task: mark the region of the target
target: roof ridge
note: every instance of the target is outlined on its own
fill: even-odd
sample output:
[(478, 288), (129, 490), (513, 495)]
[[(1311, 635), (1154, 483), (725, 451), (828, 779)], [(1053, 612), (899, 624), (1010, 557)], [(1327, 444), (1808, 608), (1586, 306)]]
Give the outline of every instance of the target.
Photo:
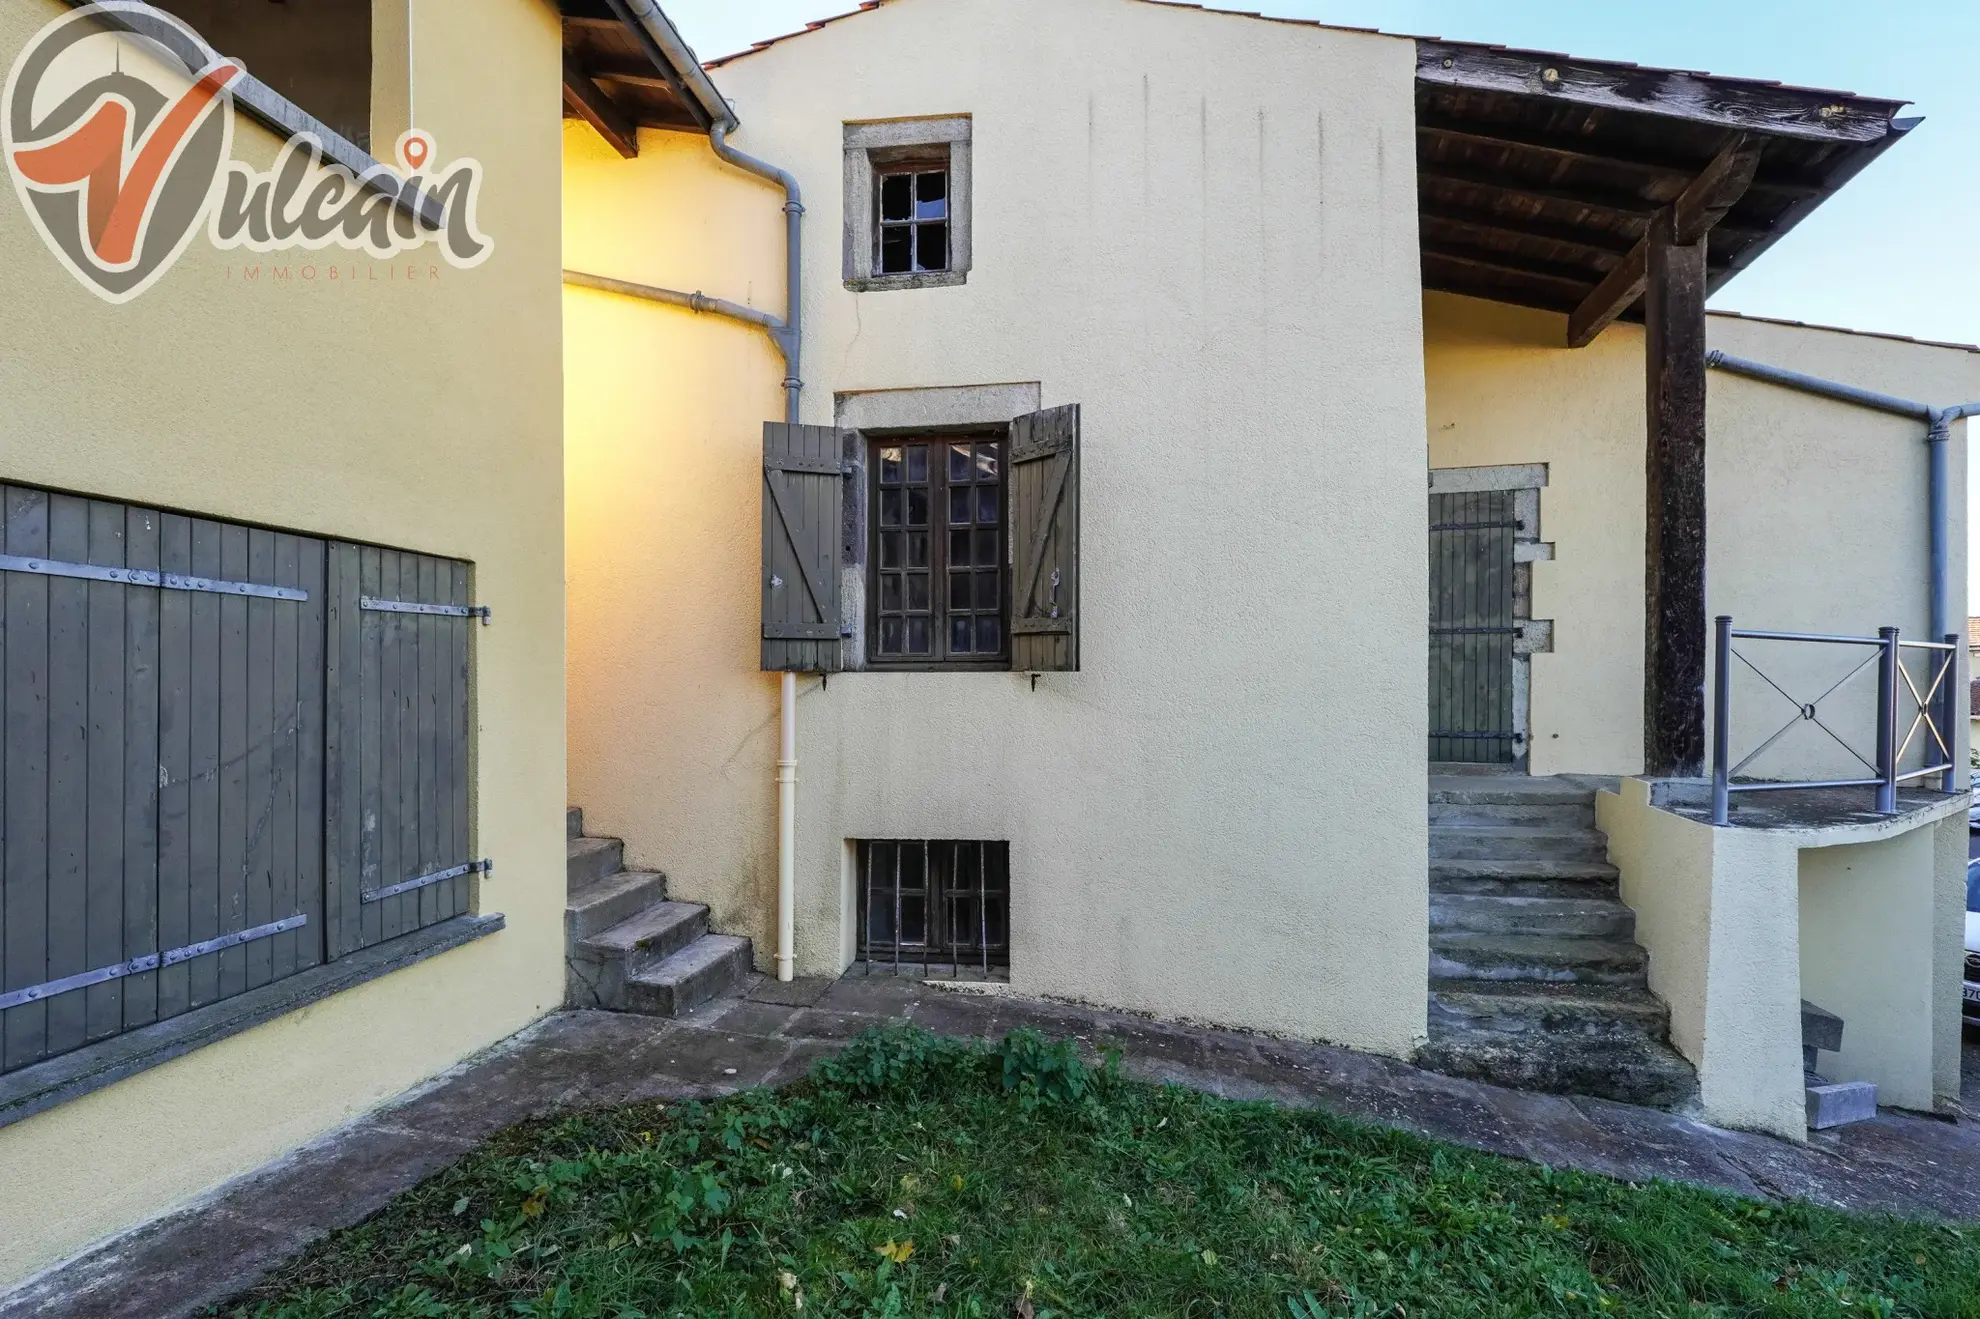
[(1891, 332), (1870, 330), (1720, 309), (1708, 309), (1707, 315), (1798, 328), (1914, 344), (1924, 346), (1980, 354), (1980, 345), (1922, 338)]

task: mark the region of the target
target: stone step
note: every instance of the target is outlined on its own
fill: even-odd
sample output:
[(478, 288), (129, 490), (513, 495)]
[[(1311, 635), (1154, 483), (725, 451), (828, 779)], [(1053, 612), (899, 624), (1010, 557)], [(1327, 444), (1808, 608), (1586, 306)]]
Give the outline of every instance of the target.
[(1489, 826), (1433, 826), (1429, 831), (1429, 855), (1434, 859), (1570, 860), (1607, 862), (1607, 837), (1592, 828), (1563, 828), (1527, 825), (1493, 825)]
[(579, 837), (567, 839), (567, 891), (573, 891), (587, 884), (620, 871), (623, 867), (623, 843), (616, 839)]
[(1498, 894), (1435, 894), (1430, 897), (1430, 928), (1433, 933), (1503, 934), (1626, 940), (1633, 939), (1635, 916), (1630, 908), (1615, 898), (1591, 897), (1545, 897)]
[(566, 912), (567, 942), (573, 946), (634, 916), (646, 908), (666, 900), (666, 876), (660, 873), (621, 871), (583, 885), (568, 895)]
[(1588, 859), (1431, 857), (1429, 864), (1429, 876), (1433, 890), (1443, 881), (1480, 880), (1530, 880), (1601, 881), (1613, 885), (1620, 878), (1617, 868), (1605, 860)]
[(1428, 781), (1428, 801), (1433, 804), (1481, 806), (1592, 805), (1599, 780), (1546, 777), (1535, 778), (1510, 775), (1430, 775)]
[(1626, 941), (1516, 935), (1436, 934), (1430, 938), (1430, 970), (1432, 978), (1498, 981), (1540, 981), (1643, 986), (1646, 982), (1647, 954), (1640, 946)]
[(742, 987), (753, 967), (752, 943), (748, 938), (710, 934), (627, 980), (623, 1010), (662, 1017), (678, 1017), (713, 999)]
[(1504, 896), (1554, 899), (1619, 900), (1619, 881), (1588, 878), (1564, 879), (1509, 878), (1497, 876), (1460, 876), (1440, 875), (1433, 872), (1430, 884), (1431, 895), (1476, 896)]
[(708, 907), (698, 904), (661, 900), (619, 923), (579, 942), (575, 953), (598, 960), (617, 959), (624, 963), (624, 975), (629, 979), (696, 942), (707, 933)]
[(646, 906), (627, 919), (585, 938), (567, 941), (567, 1001), (572, 1007), (628, 1010), (627, 986), (634, 977), (686, 948), (707, 934), (707, 908), (694, 904), (661, 901)]
[(1484, 827), (1529, 826), (1571, 829), (1592, 829), (1596, 823), (1593, 804), (1544, 803), (1536, 804), (1483, 804), (1432, 801), (1429, 805), (1429, 823), (1434, 828), (1444, 826), (1480, 826)]
[(566, 828), (567, 840), (583, 836), (583, 814), (580, 807), (567, 807), (566, 820)]
[(1436, 1071), (1514, 1088), (1600, 1097), (1624, 1103), (1670, 1108), (1685, 1104), (1696, 1092), (1696, 1075), (1688, 1063), (1667, 1045), (1640, 1035), (1615, 1036), (1556, 1034), (1537, 1042), (1530, 1034), (1455, 1029), (1432, 1021), (1427, 1044), (1419, 1052), (1417, 1062)]
[(1668, 1008), (1646, 988), (1571, 983), (1505, 982), (1444, 979), (1431, 983), (1429, 1012), (1432, 1035), (1440, 1030), (1527, 1036), (1535, 1048), (1549, 1047), (1552, 1036), (1569, 1035), (1612, 1037), (1634, 1036), (1661, 1042), (1667, 1037)]

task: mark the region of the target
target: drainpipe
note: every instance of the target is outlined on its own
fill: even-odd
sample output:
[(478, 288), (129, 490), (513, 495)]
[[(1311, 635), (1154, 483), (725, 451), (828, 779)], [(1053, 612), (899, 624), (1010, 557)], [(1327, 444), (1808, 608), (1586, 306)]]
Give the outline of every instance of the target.
[(1707, 353), (1707, 367), (1861, 407), (1923, 421), (1927, 426), (1928, 462), (1928, 512), (1930, 551), (1929, 585), (1932, 640), (1937, 641), (1964, 629), (1954, 627), (1949, 567), (1950, 515), (1950, 442), (1952, 422), (1980, 414), (1980, 401), (1944, 408), (1888, 395), (1770, 365), (1739, 358), (1716, 350)]
[[(682, 87), (708, 116), (710, 146), (718, 159), (780, 186), (786, 195), (787, 309), (783, 319), (726, 300), (567, 270), (563, 280), (570, 285), (646, 299), (755, 326), (769, 335), (785, 362), (786, 422), (800, 423), (802, 390), (802, 237), (804, 212), (800, 186), (793, 174), (731, 147), (726, 138), (739, 120), (654, 0), (611, 0), (632, 18), (682, 80)], [(794, 977), (794, 897), (797, 764), (796, 743), (797, 675), (787, 672), (781, 675), (778, 782), (778, 943), (775, 959), (778, 980), (789, 983)]]

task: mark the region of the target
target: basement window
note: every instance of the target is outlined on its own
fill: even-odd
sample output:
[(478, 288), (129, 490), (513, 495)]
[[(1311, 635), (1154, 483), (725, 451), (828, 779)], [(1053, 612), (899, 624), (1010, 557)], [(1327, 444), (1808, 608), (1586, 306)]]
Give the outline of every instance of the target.
[(861, 840), (856, 844), (858, 952), (865, 970), (921, 975), (993, 975), (1009, 968), (1009, 842), (978, 840)]
[(970, 201), (971, 119), (956, 117), (845, 125), (846, 287), (859, 291), (937, 287), (965, 283), (971, 262)]

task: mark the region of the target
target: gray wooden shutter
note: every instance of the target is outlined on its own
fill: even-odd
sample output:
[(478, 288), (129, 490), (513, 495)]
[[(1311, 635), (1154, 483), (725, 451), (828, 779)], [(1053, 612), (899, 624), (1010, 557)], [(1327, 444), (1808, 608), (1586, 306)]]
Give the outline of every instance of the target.
[(836, 672), (843, 668), (839, 553), (845, 477), (839, 432), (829, 427), (766, 423), (764, 431), (762, 534), (762, 670), (767, 671)]
[(11, 1070), (281, 979), (321, 961), (321, 746), (324, 544), (308, 538), (22, 487), (0, 492), (0, 703), (0, 1071)]
[(468, 796), (470, 635), (469, 564), (407, 552), (337, 542), (329, 549), (327, 709), (327, 914), (333, 958), (468, 912), (477, 863), (470, 855)]
[(1012, 568), (1012, 667), (1016, 672), (1077, 671), (1079, 667), (1079, 405), (1068, 405), (1018, 417), (1010, 425), (1008, 490)]

